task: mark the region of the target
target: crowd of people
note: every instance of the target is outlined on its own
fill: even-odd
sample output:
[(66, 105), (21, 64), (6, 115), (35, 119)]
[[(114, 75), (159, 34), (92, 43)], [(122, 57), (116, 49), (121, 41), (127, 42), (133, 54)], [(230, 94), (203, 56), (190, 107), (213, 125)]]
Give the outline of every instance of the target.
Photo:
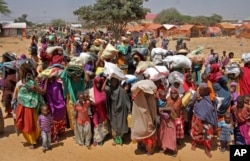
[[(212, 138), (217, 135), (220, 141), (220, 152), (225, 152), (229, 144), (250, 145), (250, 80), (248, 74), (250, 70), (250, 54), (245, 54), (239, 59), (245, 63), (242, 68), (232, 52), (227, 55), (225, 50), (221, 56), (212, 50), (207, 59), (201, 63), (196, 63), (193, 59), (191, 68), (170, 68), (170, 64), (165, 64), (163, 60), (167, 57), (178, 55), (186, 56), (190, 52), (183, 40), (178, 40), (175, 50), (167, 50), (168, 39), (163, 39), (162, 46), (158, 47), (156, 39), (152, 36), (145, 34), (140, 37), (132, 37), (128, 34), (120, 37), (119, 41), (114, 41), (112, 35), (98, 32), (85, 34), (77, 37), (72, 34), (60, 39), (52, 32), (47, 32), (38, 43), (38, 37), (33, 36), (30, 48), (30, 55), (23, 54), (19, 57), (10, 53), (3, 54), (3, 62), (1, 66), (3, 81), (3, 104), (6, 114), (5, 118), (13, 117), (17, 135), (22, 134), (33, 150), (37, 145), (40, 137), (42, 141), (42, 148), (43, 152), (51, 149), (51, 144), (58, 142), (67, 129), (74, 130), (74, 141), (81, 146), (85, 145), (89, 150), (93, 146), (103, 146), (108, 134), (112, 136), (114, 146), (123, 144), (124, 134), (131, 133), (131, 140), (137, 143), (137, 148), (151, 155), (159, 148), (164, 151), (169, 151), (175, 156), (178, 150), (178, 145), (183, 144), (184, 134), (191, 136), (192, 151), (199, 144), (203, 145), (207, 156), (212, 158), (211, 149)], [(158, 77), (151, 78), (153, 73), (145, 74), (145, 70), (152, 67)], [(156, 66), (168, 66), (167, 73), (162, 73)], [(108, 71), (107, 67), (108, 63), (115, 65), (114, 71)], [(233, 133), (234, 142), (230, 141)]]

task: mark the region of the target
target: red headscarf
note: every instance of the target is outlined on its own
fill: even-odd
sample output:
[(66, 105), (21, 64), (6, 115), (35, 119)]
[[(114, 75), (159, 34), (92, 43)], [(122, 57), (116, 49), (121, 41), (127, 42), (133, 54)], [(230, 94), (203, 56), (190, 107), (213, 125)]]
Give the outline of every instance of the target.
[(195, 86), (193, 82), (189, 82), (187, 81), (187, 77), (189, 74), (190, 73), (185, 73), (184, 75), (183, 88), (185, 92), (188, 92), (189, 89), (195, 90)]
[(223, 74), (221, 73), (220, 68), (218, 64), (211, 64), (210, 68), (210, 72), (209, 77), (208, 79), (213, 83), (217, 83), (219, 79)]

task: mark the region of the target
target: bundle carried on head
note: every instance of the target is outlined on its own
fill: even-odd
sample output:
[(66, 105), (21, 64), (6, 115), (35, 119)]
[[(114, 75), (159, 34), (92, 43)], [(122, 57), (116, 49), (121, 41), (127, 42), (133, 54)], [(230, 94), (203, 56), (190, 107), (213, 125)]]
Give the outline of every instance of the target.
[(83, 71), (82, 67), (80, 67), (76, 65), (69, 65), (66, 69), (66, 75), (67, 73), (68, 77), (77, 76), (79, 77), (83, 75)]
[(163, 60), (165, 64), (166, 65), (170, 68), (168, 69), (181, 68), (190, 69), (192, 65), (192, 64), (191, 60), (187, 57), (183, 55), (175, 55), (173, 56), (169, 56), (167, 57)]
[(231, 63), (225, 67), (225, 73), (226, 75), (230, 74), (234, 74), (234, 77), (237, 78), (240, 74), (241, 70), (239, 64), (235, 63)]
[(125, 76), (124, 74), (120, 68), (115, 64), (108, 62), (105, 61), (105, 65), (103, 71), (103, 73), (107, 76), (108, 74), (109, 78), (115, 78), (119, 80), (123, 80), (127, 78)]
[(199, 46), (198, 45), (197, 49), (192, 51), (191, 53), (187, 54), (187, 57), (191, 60), (193, 64), (198, 65), (203, 65), (205, 61), (205, 58), (203, 54), (201, 53), (204, 48), (205, 47)]
[(101, 57), (103, 60), (108, 59), (112, 59), (117, 56), (118, 52), (118, 51), (113, 45), (109, 43), (103, 51), (101, 55)]
[(250, 62), (250, 53), (245, 53), (243, 54), (242, 55), (242, 60), (243, 60), (245, 64)]
[(165, 67), (167, 66), (153, 66), (155, 67), (151, 67), (145, 70), (143, 74), (151, 80), (154, 81), (156, 81), (160, 79), (165, 78), (168, 76), (169, 72), (167, 68)]
[(61, 65), (54, 65), (52, 66), (47, 68), (40, 73), (39, 73), (38, 77), (49, 77), (47, 78), (55, 77), (59, 77), (63, 71), (64, 67)]

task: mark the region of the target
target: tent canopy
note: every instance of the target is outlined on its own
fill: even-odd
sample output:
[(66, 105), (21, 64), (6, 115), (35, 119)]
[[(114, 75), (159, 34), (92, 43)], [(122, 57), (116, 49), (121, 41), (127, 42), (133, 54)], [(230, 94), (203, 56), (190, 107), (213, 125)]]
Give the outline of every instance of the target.
[(14, 29), (17, 28), (15, 29), (20, 28), (25, 29), (27, 25), (25, 24), (27, 23), (5, 23), (7, 24), (3, 24), (2, 27), (2, 28), (7, 29), (8, 28), (12, 28)]

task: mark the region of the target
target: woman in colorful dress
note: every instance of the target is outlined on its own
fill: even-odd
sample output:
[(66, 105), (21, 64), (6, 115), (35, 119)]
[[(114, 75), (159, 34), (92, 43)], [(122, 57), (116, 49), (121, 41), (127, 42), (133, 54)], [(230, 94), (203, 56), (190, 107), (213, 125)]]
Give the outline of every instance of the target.
[(33, 149), (37, 142), (36, 142), (40, 134), (38, 125), (37, 121), (38, 117), (38, 110), (39, 112), (41, 106), (45, 103), (42, 96), (46, 93), (47, 87), (47, 80), (45, 80), (45, 84), (43, 90), (34, 80), (34, 79), (36, 75), (35, 69), (34, 69), (29, 61), (28, 61), (21, 65), (21, 66), (19, 70), (21, 79), (23, 84), (20, 88), (18, 92), (17, 100), (16, 117), (16, 126), (18, 134), (18, 136), (21, 131), (26, 141), (30, 144), (30, 148)]
[(63, 92), (64, 96), (66, 99), (66, 105), (67, 117), (69, 125), (71, 129), (74, 129), (75, 122), (73, 116), (74, 109), (73, 106), (77, 101), (77, 93), (80, 91), (84, 91), (85, 87), (84, 73), (82, 67), (74, 65), (70, 65), (62, 72), (61, 76), (60, 76), (63, 83)]
[(211, 150), (211, 141), (213, 133), (213, 129), (217, 126), (217, 113), (215, 108), (209, 96), (209, 91), (208, 87), (206, 83), (201, 83), (203, 84), (200, 84), (199, 88), (194, 105), (193, 109), (192, 126), (191, 132), (192, 142), (192, 150), (195, 150), (197, 144), (203, 144), (205, 148), (205, 154), (210, 158), (212, 157)]
[(106, 103), (106, 94), (103, 90), (102, 92), (102, 87), (104, 83), (104, 78), (98, 76), (94, 78), (93, 82), (93, 86), (89, 91), (90, 100), (94, 103), (92, 110), (93, 114), (94, 135), (93, 137), (94, 145), (102, 145), (106, 135), (108, 134), (107, 120)]
[(53, 122), (51, 131), (52, 137), (52, 142), (56, 142), (59, 141), (59, 135), (63, 134), (65, 132), (66, 120), (66, 105), (65, 100), (63, 96), (63, 85), (61, 81), (55, 77), (53, 77), (49, 79), (48, 84), (46, 95), (46, 102), (48, 103), (48, 107), (49, 107), (53, 118)]

